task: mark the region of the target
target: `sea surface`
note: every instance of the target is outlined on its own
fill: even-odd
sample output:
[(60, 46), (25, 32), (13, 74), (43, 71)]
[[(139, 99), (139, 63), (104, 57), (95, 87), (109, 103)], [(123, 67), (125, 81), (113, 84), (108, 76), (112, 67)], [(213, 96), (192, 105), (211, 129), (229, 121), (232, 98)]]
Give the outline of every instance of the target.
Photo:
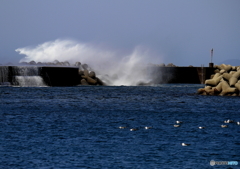
[[(183, 168), (194, 169), (217, 168), (240, 168), (240, 126), (235, 122), (240, 121), (240, 97), (216, 96), (206, 96), (196, 95), (197, 89), (204, 86), (193, 84), (164, 84), (166, 85), (148, 86), (88, 86), (66, 87), (0, 87), (0, 169), (7, 169), (63, 169), (119, 169), (179, 169)], [(210, 165), (211, 159), (217, 162), (224, 161), (234, 161), (239, 165)], [(224, 121), (230, 119), (235, 123), (229, 123), (227, 128), (220, 128)], [(173, 127), (177, 120), (182, 121), (179, 127)], [(182, 143), (191, 144), (183, 147)], [(198, 126), (204, 126), (204, 129), (199, 129)], [(120, 130), (120, 126), (127, 127)], [(133, 127), (137, 131), (130, 131)], [(153, 127), (148, 130), (144, 127)]]

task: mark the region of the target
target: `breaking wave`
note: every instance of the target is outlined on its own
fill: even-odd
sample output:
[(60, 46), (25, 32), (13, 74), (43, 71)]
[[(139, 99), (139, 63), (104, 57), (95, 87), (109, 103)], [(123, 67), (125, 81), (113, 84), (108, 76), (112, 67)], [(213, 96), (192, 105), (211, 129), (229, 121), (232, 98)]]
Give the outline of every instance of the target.
[(85, 43), (78, 42), (74, 40), (66, 40), (56, 39), (58, 40), (46, 42), (37, 46), (33, 47), (29, 47), (19, 48), (15, 51), (22, 55), (26, 55), (19, 62), (28, 62), (32, 61), (39, 62), (52, 62), (55, 60), (63, 61), (67, 61), (73, 64), (79, 60), (82, 64), (87, 63), (96, 73), (99, 77), (108, 82), (107, 84), (112, 85), (128, 85), (126, 86), (136, 85), (140, 83), (148, 83), (152, 80), (150, 73), (146, 71), (148, 63), (152, 62), (157, 63), (155, 62), (161, 58), (153, 58), (150, 53), (149, 49), (145, 48), (141, 46), (136, 47), (130, 54), (123, 55), (112, 50), (102, 48), (96, 45)]

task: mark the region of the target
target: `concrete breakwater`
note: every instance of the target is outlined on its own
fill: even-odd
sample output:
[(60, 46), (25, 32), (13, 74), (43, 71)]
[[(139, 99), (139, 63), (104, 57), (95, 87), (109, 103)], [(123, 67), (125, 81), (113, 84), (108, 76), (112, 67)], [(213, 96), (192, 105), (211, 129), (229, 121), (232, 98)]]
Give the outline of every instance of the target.
[(152, 74), (153, 83), (156, 84), (178, 83), (198, 84), (203, 84), (206, 79), (210, 78), (210, 77), (214, 72), (215, 68), (207, 67), (167, 67), (155, 66), (151, 66), (149, 67), (148, 67), (150, 74)]
[(211, 78), (205, 81), (205, 88), (200, 88), (197, 93), (203, 95), (211, 95), (230, 96), (239, 96), (240, 94), (240, 66), (234, 66), (222, 64), (220, 65), (216, 65), (215, 68), (215, 74), (211, 75)]
[[(31, 86), (31, 83), (35, 83), (38, 87), (38, 84), (46, 86), (67, 86), (88, 85), (104, 85), (104, 84), (101, 80), (97, 78), (94, 71), (90, 71), (86, 70), (80, 71), (78, 67), (60, 67), (42, 66), (44, 67), (38, 66), (0, 66), (0, 84), (4, 85), (23, 86)], [(26, 83), (26, 81), (32, 81), (27, 85), (20, 84), (23, 80), (24, 82), (22, 83)], [(40, 80), (43, 82), (41, 83), (37, 82), (33, 82), (33, 81), (37, 81), (35, 80)]]
[[(15, 85), (19, 85), (17, 79), (20, 76), (37, 77), (41, 77), (43, 81), (46, 86), (66, 86), (89, 85), (109, 85), (105, 81), (100, 79), (96, 76), (95, 72), (87, 69), (79, 69), (79, 66), (43, 66), (39, 65), (35, 66), (30, 65), (28, 66), (0, 66), (0, 83), (3, 84)], [(171, 67), (151, 66), (147, 66), (146, 70), (149, 75), (152, 79), (151, 83), (145, 84), (144, 82), (137, 85), (161, 84), (172, 83), (186, 83), (199, 84), (204, 83), (206, 79), (210, 78), (216, 68), (204, 67)]]

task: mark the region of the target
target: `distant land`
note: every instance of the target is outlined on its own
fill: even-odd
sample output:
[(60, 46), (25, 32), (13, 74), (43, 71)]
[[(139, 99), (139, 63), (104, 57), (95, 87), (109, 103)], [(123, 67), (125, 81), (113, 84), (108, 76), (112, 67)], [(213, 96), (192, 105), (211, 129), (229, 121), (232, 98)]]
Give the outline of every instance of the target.
[(229, 64), (233, 66), (240, 66), (240, 60), (238, 59), (229, 59), (218, 63), (218, 65), (223, 64), (227, 64), (228, 65)]

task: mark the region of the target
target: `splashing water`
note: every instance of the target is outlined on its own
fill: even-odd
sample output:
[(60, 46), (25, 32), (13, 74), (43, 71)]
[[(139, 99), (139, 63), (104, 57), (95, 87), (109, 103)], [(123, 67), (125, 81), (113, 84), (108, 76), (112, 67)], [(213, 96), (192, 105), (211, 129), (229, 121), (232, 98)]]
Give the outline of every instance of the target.
[(45, 83), (44, 82), (44, 81), (41, 76), (16, 76), (15, 78), (18, 83), (20, 87), (46, 87)]
[(103, 51), (99, 49), (95, 48), (89, 44), (78, 43), (78, 42), (71, 40), (61, 40), (57, 40), (43, 43), (39, 45), (34, 48), (28, 47), (15, 49), (17, 50), (15, 51), (20, 53), (18, 54), (22, 54), (26, 56), (19, 61), (21, 62), (26, 61), (30, 61), (34, 60), (36, 62), (53, 62), (54, 60), (67, 61), (71, 63), (78, 61), (85, 62), (85, 63), (90, 62), (95, 62), (102, 63), (114, 54), (109, 51)]
[(43, 78), (39, 75), (39, 68), (35, 66), (33, 67), (23, 67), (17, 66), (19, 67), (13, 67), (13, 71), (16, 76), (14, 77), (15, 79), (14, 84), (21, 87), (46, 87), (46, 83), (45, 85)]
[(15, 49), (17, 50), (15, 51), (26, 56), (19, 61), (22, 62), (27, 62), (31, 61), (40, 62), (53, 62), (54, 60), (67, 61), (73, 64), (79, 60), (82, 64), (87, 63), (96, 73), (99, 77), (109, 85), (136, 85), (140, 82), (147, 83), (151, 81), (151, 76), (146, 70), (147, 64), (150, 61), (154, 61), (152, 57), (150, 57), (149, 50), (147, 50), (142, 47), (136, 47), (131, 54), (124, 56), (120, 54), (113, 51), (103, 49), (95, 45), (84, 43), (80, 43), (76, 41), (72, 40), (57, 40), (43, 43), (33, 48), (29, 47)]

